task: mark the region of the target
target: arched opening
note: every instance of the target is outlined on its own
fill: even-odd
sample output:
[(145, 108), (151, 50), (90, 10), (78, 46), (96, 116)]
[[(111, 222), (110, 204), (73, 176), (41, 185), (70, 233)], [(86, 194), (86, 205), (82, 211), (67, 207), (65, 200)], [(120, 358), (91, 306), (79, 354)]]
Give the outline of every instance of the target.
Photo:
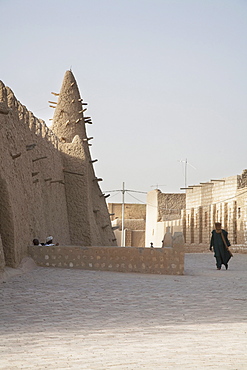
[(13, 218), (7, 186), (6, 181), (0, 177), (0, 232), (2, 244), (3, 252), (3, 257), (4, 261), (2, 261), (1, 265), (7, 265), (5, 266), (15, 267), (14, 248), (14, 225)]

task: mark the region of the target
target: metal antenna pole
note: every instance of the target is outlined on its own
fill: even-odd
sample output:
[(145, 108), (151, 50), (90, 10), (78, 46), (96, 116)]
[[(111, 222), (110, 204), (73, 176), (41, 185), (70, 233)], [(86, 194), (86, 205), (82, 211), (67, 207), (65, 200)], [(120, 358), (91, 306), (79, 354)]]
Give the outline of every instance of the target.
[(184, 163), (184, 179), (185, 183), (184, 186), (185, 190), (187, 188), (187, 184), (188, 170), (188, 166), (189, 164), (192, 168), (197, 169), (189, 163), (187, 159), (187, 158), (184, 160), (179, 160), (179, 162)]
[(122, 227), (121, 242), (121, 246), (124, 247), (125, 247), (125, 224), (124, 226), (125, 217), (124, 212), (125, 214), (125, 200), (124, 198), (125, 192), (131, 192), (142, 193), (146, 194), (146, 192), (138, 191), (133, 190), (125, 189), (125, 184), (123, 181), (123, 188), (119, 190), (109, 190), (106, 192), (122, 192)]
[(122, 197), (122, 227), (121, 242), (121, 246), (124, 247), (125, 247), (125, 239), (124, 222), (124, 215), (125, 201), (124, 197), (125, 191), (125, 184), (123, 181)]
[(187, 188), (187, 159), (186, 157), (185, 164), (185, 188)]

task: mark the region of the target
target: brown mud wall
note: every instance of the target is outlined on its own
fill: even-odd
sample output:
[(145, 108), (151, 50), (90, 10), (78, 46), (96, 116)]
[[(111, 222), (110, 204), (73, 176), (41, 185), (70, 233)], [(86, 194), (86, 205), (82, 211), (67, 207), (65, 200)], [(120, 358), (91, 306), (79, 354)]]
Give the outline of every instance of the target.
[[(18, 266), (22, 258), (27, 255), (27, 248), (35, 237), (43, 242), (48, 235), (52, 235), (55, 242), (66, 244), (76, 243), (78, 245), (115, 245), (114, 237), (104, 196), (100, 190), (97, 182), (93, 181), (95, 175), (90, 161), (89, 150), (85, 152), (84, 145), (79, 137), (69, 144), (63, 142), (46, 126), (45, 122), (37, 118), (23, 105), (16, 99), (12, 91), (0, 81), (0, 220), (0, 269), (6, 265), (12, 267)], [(67, 72), (74, 78), (70, 71)], [(85, 132), (84, 128), (80, 131)]]

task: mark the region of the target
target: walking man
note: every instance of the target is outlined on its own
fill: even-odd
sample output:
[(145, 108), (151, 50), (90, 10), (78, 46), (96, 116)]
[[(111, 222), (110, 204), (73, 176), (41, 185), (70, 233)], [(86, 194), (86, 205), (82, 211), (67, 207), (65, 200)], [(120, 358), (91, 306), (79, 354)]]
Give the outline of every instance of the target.
[(212, 231), (211, 241), (210, 246), (210, 250), (214, 249), (214, 256), (216, 259), (216, 265), (218, 270), (222, 270), (221, 269), (222, 264), (225, 265), (226, 271), (228, 268), (228, 263), (230, 259), (232, 256), (232, 254), (229, 249), (230, 243), (228, 239), (228, 232), (221, 228), (221, 223), (217, 222), (215, 224), (215, 230)]

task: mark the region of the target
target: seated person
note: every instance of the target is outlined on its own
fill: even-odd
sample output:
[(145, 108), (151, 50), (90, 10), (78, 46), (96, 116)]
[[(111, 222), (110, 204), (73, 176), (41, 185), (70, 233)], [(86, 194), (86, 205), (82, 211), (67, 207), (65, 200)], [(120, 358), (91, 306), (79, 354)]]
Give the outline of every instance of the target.
[(60, 244), (58, 243), (54, 244), (53, 241), (53, 237), (52, 236), (48, 236), (46, 239), (45, 247), (46, 246), (56, 246), (54, 245), (58, 246)]
[(33, 245), (39, 246), (43, 246), (42, 245), (36, 237), (34, 240), (33, 238)]

